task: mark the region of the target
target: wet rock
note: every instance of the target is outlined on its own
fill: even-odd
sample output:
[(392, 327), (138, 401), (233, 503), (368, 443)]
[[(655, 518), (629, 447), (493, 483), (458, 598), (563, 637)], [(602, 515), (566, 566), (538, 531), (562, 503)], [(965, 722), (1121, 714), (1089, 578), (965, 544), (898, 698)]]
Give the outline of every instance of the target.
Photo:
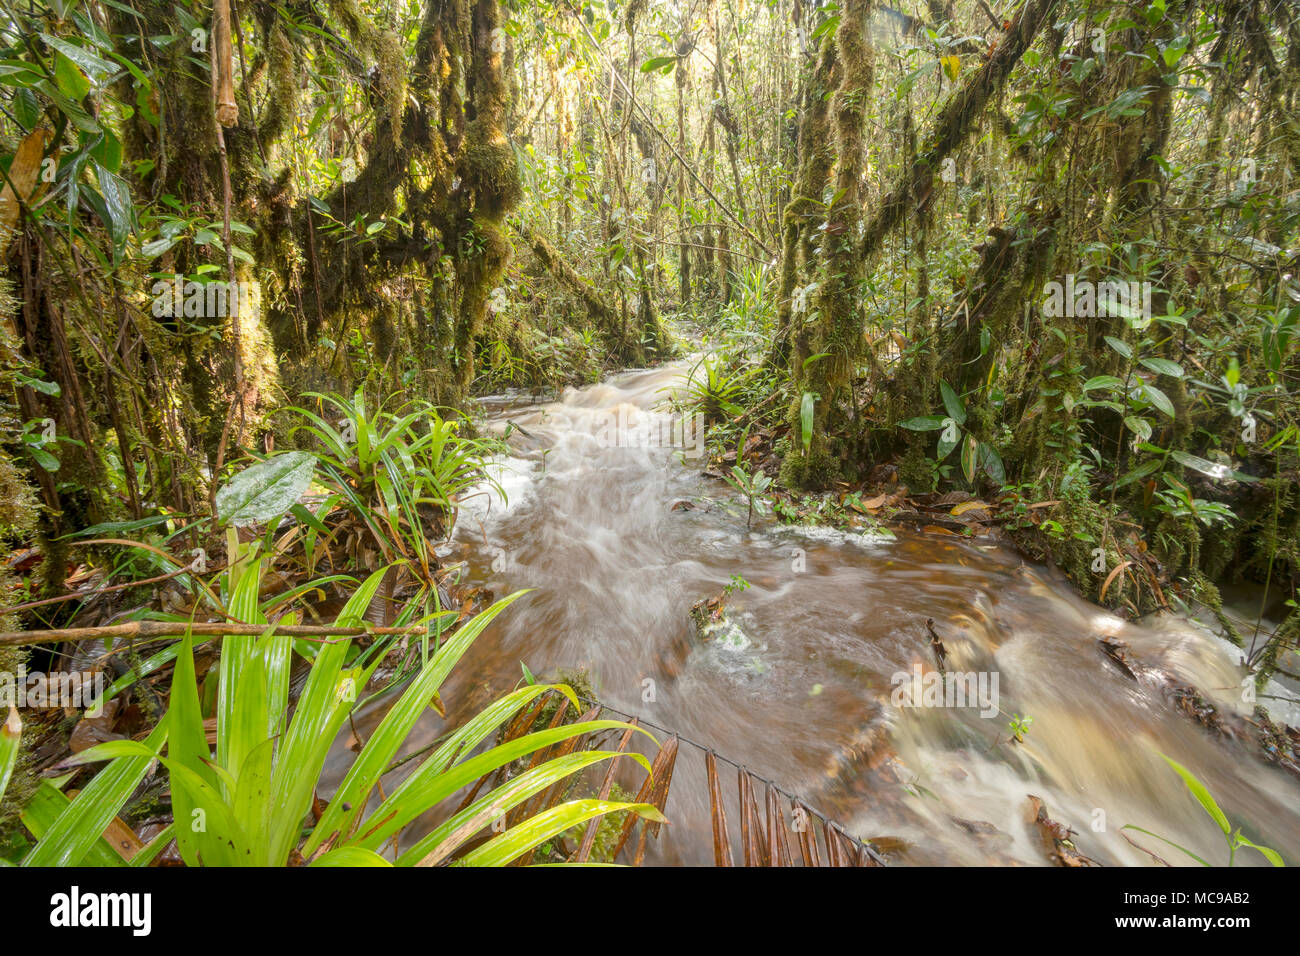
[(899, 777), (896, 764), (897, 756), (892, 747), (889, 727), (882, 722), (869, 724), (858, 729), (846, 744), (829, 757), (825, 769), (825, 777), (852, 793), (863, 786), (874, 772), (889, 780)]
[(1057, 866), (1071, 868), (1098, 866), (1098, 863), (1079, 852), (1071, 838), (1074, 833), (1069, 827), (1050, 818), (1044, 800), (1033, 795), (1028, 795), (1025, 815), (1026, 821), (1038, 832), (1048, 859)]
[(994, 825), (986, 821), (969, 820), (950, 815), (947, 818), (966, 832), (975, 835), (984, 835), (1001, 834), (1001, 831)]
[(1098, 643), (1105, 656), (1115, 664), (1128, 679), (1137, 680), (1137, 675), (1131, 662), (1129, 648), (1125, 642), (1108, 638), (1101, 638)]
[(690, 612), (691, 619), (695, 626), (698, 639), (707, 641), (712, 635), (711, 631), (714, 627), (724, 621), (726, 603), (729, 596), (725, 591), (713, 596), (705, 598), (692, 605)]
[(899, 856), (905, 853), (911, 846), (909, 842), (901, 838), (889, 836), (873, 836), (864, 841), (883, 856)]
[(678, 678), (683, 671), (687, 660), (694, 646), (690, 629), (684, 627), (674, 638), (663, 652), (658, 655), (659, 672), (670, 679)]

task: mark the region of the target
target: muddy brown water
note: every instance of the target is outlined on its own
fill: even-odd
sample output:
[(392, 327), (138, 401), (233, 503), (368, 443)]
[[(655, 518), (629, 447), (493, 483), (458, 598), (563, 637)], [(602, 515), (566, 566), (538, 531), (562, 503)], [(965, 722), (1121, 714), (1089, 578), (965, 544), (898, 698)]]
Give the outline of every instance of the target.
[[(1176, 866), (1193, 862), (1165, 843), (1120, 828), (1129, 823), (1160, 834), (1218, 864), (1228, 860), (1221, 833), (1161, 757), (1164, 752), (1196, 774), (1245, 834), (1300, 863), (1300, 781), (1187, 718), (1157, 687), (1135, 683), (1102, 656), (1099, 637), (1125, 640), (1136, 658), (1193, 685), (1222, 708), (1249, 714), (1233, 649), (1198, 624), (1171, 616), (1132, 626), (1080, 598), (1063, 578), (994, 542), (898, 531), (892, 537), (786, 526), (764, 516), (749, 528), (738, 496), (672, 447), (628, 447), (664, 430), (662, 404), (689, 366), (678, 364), (626, 373), (543, 404), (505, 395), (482, 401), (488, 429), (510, 430), (511, 452), (497, 472), (507, 498), (486, 494), (468, 501), (448, 554), (466, 561), (468, 581), (501, 595), (531, 587), (477, 642), (445, 684), (446, 720), (427, 713), (406, 749), (413, 752), (518, 683), (521, 660), (539, 677), (563, 668), (585, 670), (603, 702), (701, 743), (799, 795), (857, 836), (882, 840), (893, 864), (1046, 864), (1039, 835), (1024, 816), (1029, 794), (1042, 798), (1052, 818), (1073, 827), (1079, 851), (1106, 865), (1151, 865), (1151, 856), (1127, 842), (1125, 834)], [(702, 756), (683, 745), (667, 807), (670, 824), (651, 848), (651, 861), (665, 864), (711, 862), (710, 824)], [(996, 674), (996, 710), (987, 706), (906, 706), (897, 676), (933, 666), (925, 619), (932, 617), (949, 653), (947, 671), (973, 674), (991, 695)], [(737, 574), (750, 584), (732, 598), (732, 627), (704, 643), (694, 639), (689, 608), (717, 592)], [(1299, 724), (1295, 706), (1269, 701), (1275, 718)], [(383, 714), (381, 701), (356, 722), (364, 736)], [(608, 440), (619, 420), (638, 428), (621, 446)], [(1022, 743), (1011, 743), (1008, 723), (1032, 717)], [(1263, 864), (1260, 855), (1242, 849), (1238, 865)], [(336, 780), (347, 762), (340, 752), (327, 770)], [(405, 834), (414, 840), (433, 824), (426, 819)], [(723, 766), (723, 781), (734, 794), (734, 771)]]

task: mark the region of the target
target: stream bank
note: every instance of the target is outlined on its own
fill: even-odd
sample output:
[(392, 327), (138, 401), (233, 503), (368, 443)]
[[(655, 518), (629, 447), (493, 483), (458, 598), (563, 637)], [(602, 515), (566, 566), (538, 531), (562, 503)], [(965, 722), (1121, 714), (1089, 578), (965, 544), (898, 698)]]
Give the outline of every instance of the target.
[[(1236, 649), (1196, 622), (1166, 614), (1130, 624), (1081, 598), (1059, 571), (1027, 562), (1004, 543), (916, 530), (847, 532), (756, 517), (748, 528), (745, 503), (674, 448), (608, 441), (610, 422), (622, 419), (638, 434), (665, 429), (658, 408), (689, 366), (679, 361), (656, 369), (629, 371), (541, 404), (514, 393), (482, 400), (487, 427), (506, 438), (512, 450), (495, 464), (505, 497), (487, 492), (468, 501), (447, 554), (466, 561), (464, 583), (499, 596), (521, 587), (535, 589), (483, 634), (447, 685), (447, 716), (428, 715), (411, 744), (420, 747), (520, 680), (522, 662), (536, 675), (579, 669), (603, 702), (702, 743), (802, 797), (901, 864), (1042, 864), (1047, 862), (1031, 796), (1072, 833), (1079, 854), (1104, 865), (1150, 865), (1152, 851), (1173, 864), (1191, 862), (1161, 843), (1122, 827), (1140, 826), (1218, 863), (1227, 863), (1221, 834), (1161, 754), (1194, 772), (1248, 837), (1300, 861), (1300, 779), (1261, 758), (1256, 743), (1191, 720), (1177, 686), (1189, 686), (1238, 726), (1252, 726), (1255, 703), (1245, 699)], [(683, 764), (674, 776), (665, 829), (651, 849), (651, 863), (708, 863), (710, 808), (702, 769)], [(948, 674), (972, 675), (977, 707), (939, 700), (899, 698), (935, 667), (927, 619), (942, 638)], [(738, 582), (745, 584), (729, 596), (730, 626), (716, 640), (698, 641), (689, 608)], [(1104, 648), (1101, 641), (1122, 645), (1145, 672), (1131, 677)], [(1299, 724), (1295, 707), (1260, 695), (1278, 724)], [(384, 713), (381, 702), (357, 720), (362, 734)], [(1239, 863), (1265, 863), (1263, 857), (1239, 853)]]

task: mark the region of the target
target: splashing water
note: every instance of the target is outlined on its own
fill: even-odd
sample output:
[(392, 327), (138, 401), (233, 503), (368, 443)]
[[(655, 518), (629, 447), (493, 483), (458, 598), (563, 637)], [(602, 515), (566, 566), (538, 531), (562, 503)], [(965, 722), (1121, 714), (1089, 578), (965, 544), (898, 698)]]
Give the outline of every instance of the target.
[[(1041, 836), (1025, 816), (1030, 793), (1044, 800), (1050, 817), (1072, 827), (1078, 851), (1106, 865), (1148, 865), (1154, 861), (1127, 836), (1172, 864), (1192, 862), (1170, 846), (1121, 828), (1129, 823), (1160, 834), (1214, 862), (1227, 862), (1221, 834), (1159, 754), (1165, 753), (1195, 773), (1246, 835), (1300, 861), (1300, 780), (1182, 715), (1154, 683), (1127, 678), (1098, 648), (1102, 636), (1125, 641), (1135, 659), (1197, 688), (1219, 708), (1251, 716), (1232, 648), (1193, 622), (1166, 616), (1144, 626), (1128, 624), (1081, 599), (1057, 572), (1027, 564), (999, 543), (901, 532), (893, 539), (782, 525), (759, 517), (747, 530), (745, 505), (725, 484), (702, 476), (691, 448), (673, 447), (662, 402), (689, 367), (679, 363), (631, 372), (540, 405), (512, 395), (483, 400), (488, 428), (509, 436), (511, 452), (494, 466), (508, 500), (487, 492), (466, 501), (451, 551), (468, 562), (469, 580), (500, 595), (533, 587), (479, 639), (445, 686), (446, 722), (429, 714), (420, 732), (428, 741), (519, 681), (521, 660), (537, 675), (583, 668), (603, 702), (714, 749), (804, 798), (900, 863), (1046, 864)], [(711, 861), (709, 808), (702, 761), (682, 750), (653, 863), (702, 863)], [(968, 706), (907, 706), (933, 665), (926, 619), (932, 617), (948, 652), (946, 671), (970, 676)], [(729, 623), (708, 641), (699, 641), (688, 613), (693, 603), (717, 594), (737, 574), (751, 585), (731, 597)], [(1010, 722), (1028, 717), (1022, 742), (1013, 742)], [(1274, 718), (1297, 724), (1295, 708), (1273, 707)], [(377, 707), (358, 722), (372, 725), (383, 713)], [(1243, 852), (1239, 863), (1264, 863), (1257, 854)]]

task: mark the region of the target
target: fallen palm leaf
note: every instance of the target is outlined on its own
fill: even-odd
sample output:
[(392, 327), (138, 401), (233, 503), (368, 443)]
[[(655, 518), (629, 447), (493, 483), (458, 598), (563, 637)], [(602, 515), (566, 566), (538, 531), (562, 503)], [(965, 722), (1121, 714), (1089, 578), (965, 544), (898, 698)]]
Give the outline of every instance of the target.
[(1117, 576), (1127, 568), (1134, 564), (1132, 560), (1127, 560), (1116, 566), (1110, 573), (1105, 580), (1099, 594), (1099, 601), (1104, 601), (1107, 592), (1110, 586)]

